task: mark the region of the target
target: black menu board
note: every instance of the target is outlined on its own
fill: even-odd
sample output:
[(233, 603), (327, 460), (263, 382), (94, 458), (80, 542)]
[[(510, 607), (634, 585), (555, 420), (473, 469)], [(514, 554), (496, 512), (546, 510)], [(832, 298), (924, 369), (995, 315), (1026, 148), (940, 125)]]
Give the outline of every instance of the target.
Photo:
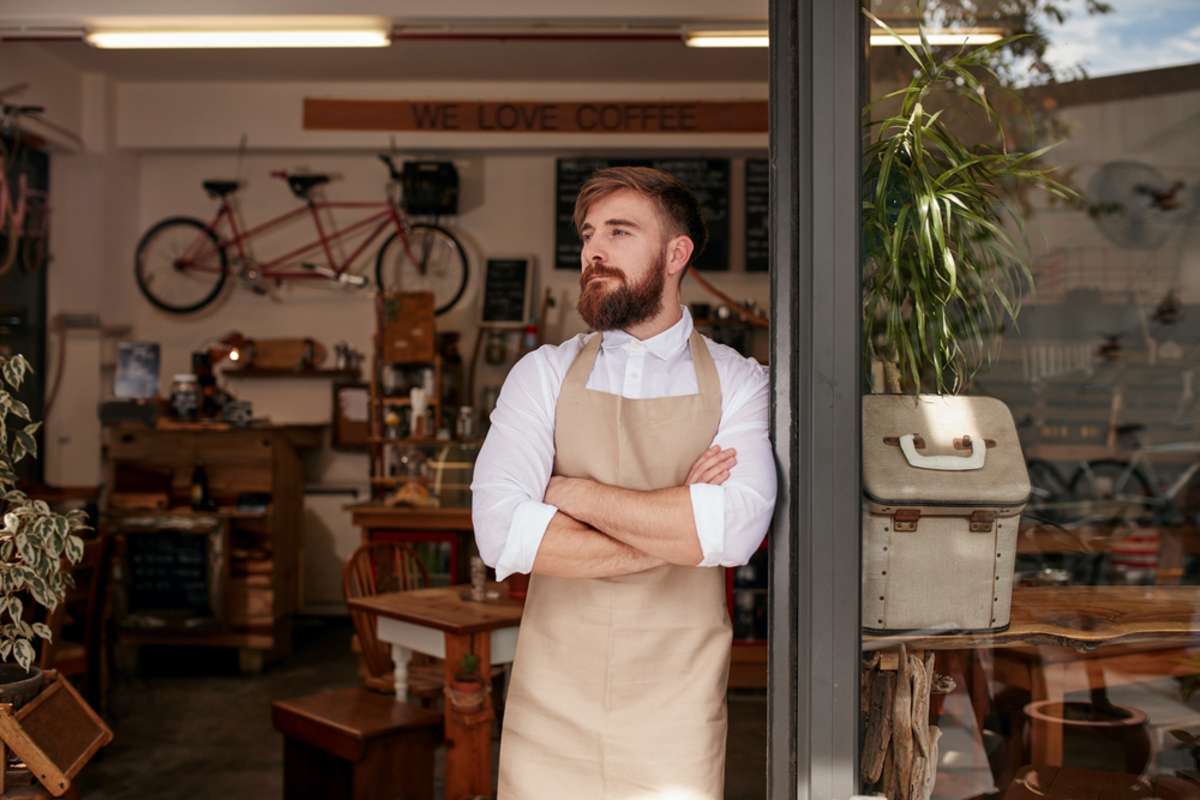
[(209, 531), (158, 530), (126, 534), (126, 561), (129, 571), (129, 611), (134, 612), (177, 612), (206, 617), (215, 613), (210, 604), (209, 575)]
[(748, 158), (745, 163), (745, 267), (748, 272), (769, 271), (769, 160), (765, 158)]
[(528, 298), (530, 275), (530, 260), (526, 258), (488, 258), (485, 265), (484, 290), (481, 322), (490, 325), (523, 325), (529, 320)]
[(646, 159), (616, 158), (561, 158), (557, 160), (555, 267), (562, 269), (580, 269), (580, 244), (573, 220), (575, 201), (581, 186), (596, 170), (614, 166), (646, 166), (663, 170), (680, 179), (696, 194), (708, 232), (708, 243), (695, 263), (698, 268), (708, 270), (729, 270), (730, 159), (693, 157)]

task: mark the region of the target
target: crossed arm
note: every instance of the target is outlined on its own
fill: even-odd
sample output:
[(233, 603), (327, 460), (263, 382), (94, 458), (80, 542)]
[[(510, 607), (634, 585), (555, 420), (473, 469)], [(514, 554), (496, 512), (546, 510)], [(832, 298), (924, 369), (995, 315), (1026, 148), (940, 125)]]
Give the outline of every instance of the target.
[(580, 478), (551, 477), (544, 501), (558, 508), (546, 529), (534, 561), (533, 572), (564, 577), (608, 577), (638, 572), (668, 563), (692, 566), (698, 564), (703, 556), (695, 526), (689, 486), (694, 483), (723, 484), (736, 462), (736, 451), (714, 445), (703, 453), (691, 468), (684, 485), (651, 491), (630, 490)]

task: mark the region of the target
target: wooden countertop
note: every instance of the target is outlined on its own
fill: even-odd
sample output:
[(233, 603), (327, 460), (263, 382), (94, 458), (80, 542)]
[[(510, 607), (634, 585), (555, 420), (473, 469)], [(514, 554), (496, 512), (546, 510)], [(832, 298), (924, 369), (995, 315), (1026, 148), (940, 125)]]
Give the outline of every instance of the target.
[(949, 650), (998, 647), (1016, 644), (1036, 644), (1062, 646), (1085, 650), (1113, 644), (1200, 644), (1200, 586), (1069, 586), (1065, 587), (1018, 587), (1013, 590), (1011, 626), (1003, 632), (936, 635), (864, 635), (863, 649), (872, 650), (904, 644), (914, 649)]
[(390, 592), (368, 597), (348, 599), (349, 608), (457, 634), (484, 632), (519, 625), (524, 603), (507, 597), (505, 584), (490, 582), (487, 588), (501, 592), (501, 600), (479, 603), (462, 599), (459, 592), (469, 590), (469, 585), (431, 588), (399, 592)]
[(439, 508), (419, 508), (387, 505), (373, 501), (347, 505), (343, 508), (352, 513), (352, 521), (354, 525), (367, 528), (395, 528), (429, 530), (473, 531), (471, 509), (466, 507)]

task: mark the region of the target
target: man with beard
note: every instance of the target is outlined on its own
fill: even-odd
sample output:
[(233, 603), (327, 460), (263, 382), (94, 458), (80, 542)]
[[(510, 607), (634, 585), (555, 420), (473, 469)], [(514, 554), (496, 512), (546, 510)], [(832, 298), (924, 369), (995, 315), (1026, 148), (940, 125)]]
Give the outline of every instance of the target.
[(532, 573), (504, 712), (498, 800), (680, 798), (707, 800), (723, 796), (731, 626), (726, 606), (724, 568), (746, 564), (766, 533), (775, 500), (776, 476), (768, 434), (768, 374), (760, 364), (699, 334), (680, 298), (680, 282), (707, 239), (696, 199), (682, 183), (664, 172), (645, 168), (611, 168), (592, 175), (578, 195), (574, 219), (582, 240), (579, 312), (595, 332), (539, 348), (516, 363), (504, 383), (473, 477), (473, 520), (479, 552), (501, 580), (513, 572)]

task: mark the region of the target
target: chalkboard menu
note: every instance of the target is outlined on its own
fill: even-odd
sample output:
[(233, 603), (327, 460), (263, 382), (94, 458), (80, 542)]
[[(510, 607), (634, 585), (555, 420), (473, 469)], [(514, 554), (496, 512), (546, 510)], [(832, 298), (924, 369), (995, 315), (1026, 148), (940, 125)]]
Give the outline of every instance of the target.
[(529, 288), (531, 277), (531, 258), (488, 258), (485, 265), (484, 288), (481, 322), (486, 325), (525, 325), (529, 316)]
[(769, 161), (765, 158), (750, 158), (745, 161), (745, 256), (746, 270), (750, 272), (769, 271)]
[(222, 594), (224, 589), (213, 585), (221, 573), (218, 563), (224, 527), (219, 523), (182, 528), (178, 526), (145, 524), (124, 530), (128, 587), (128, 609), (131, 614), (166, 614), (185, 617), (206, 617), (219, 616), (221, 610), (214, 607), (213, 598)]
[(598, 169), (616, 166), (645, 166), (660, 169), (680, 179), (696, 194), (708, 232), (708, 244), (694, 263), (701, 270), (729, 270), (730, 159), (695, 158), (624, 159), (620, 158), (560, 158), (557, 162), (555, 267), (562, 269), (580, 269), (580, 246), (573, 218), (576, 197), (584, 182)]

